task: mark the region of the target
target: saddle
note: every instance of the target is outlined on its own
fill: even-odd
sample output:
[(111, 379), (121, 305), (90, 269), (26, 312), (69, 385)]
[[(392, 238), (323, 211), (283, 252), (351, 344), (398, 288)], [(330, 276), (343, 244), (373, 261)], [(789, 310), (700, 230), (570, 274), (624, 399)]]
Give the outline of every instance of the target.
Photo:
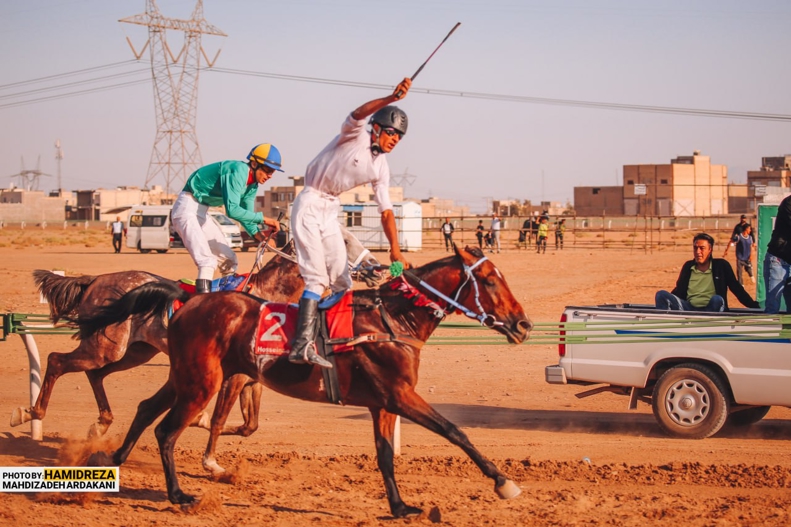
[[(328, 296), (319, 303), (319, 320), (320, 327), (316, 339), (317, 352), (333, 365), (333, 369), (322, 369), (323, 376), (329, 402), (343, 405), (335, 358), (337, 354), (353, 351), (357, 344), (376, 342), (398, 342), (421, 348), (424, 342), (410, 336), (397, 334), (392, 331), (389, 317), (380, 302), (368, 305), (354, 303), (354, 292), (346, 291)], [(290, 353), (298, 316), (298, 304), (264, 302), (261, 306), (253, 351), (255, 355), (283, 356)], [(353, 322), (356, 312), (372, 310), (379, 309), (387, 333), (367, 333), (355, 334)]]
[[(240, 291), (248, 275), (246, 274), (233, 274), (216, 279), (211, 282), (211, 292), (226, 291)], [(195, 281), (182, 278), (178, 282), (179, 287), (188, 293), (195, 294)]]

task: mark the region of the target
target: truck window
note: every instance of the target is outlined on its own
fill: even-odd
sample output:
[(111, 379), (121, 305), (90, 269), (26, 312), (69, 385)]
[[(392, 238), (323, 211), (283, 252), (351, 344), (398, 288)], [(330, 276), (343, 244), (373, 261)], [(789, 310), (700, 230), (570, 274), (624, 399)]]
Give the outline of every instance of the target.
[(129, 226), (132, 227), (141, 227), (143, 223), (143, 216), (141, 215), (132, 215), (130, 218), (129, 222)]

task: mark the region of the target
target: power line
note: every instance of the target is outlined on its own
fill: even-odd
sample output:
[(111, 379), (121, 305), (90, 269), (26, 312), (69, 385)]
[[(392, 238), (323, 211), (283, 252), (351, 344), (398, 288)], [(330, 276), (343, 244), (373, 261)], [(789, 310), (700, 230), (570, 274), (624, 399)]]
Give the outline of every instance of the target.
[(25, 81), (21, 81), (4, 85), (0, 85), (0, 89), (5, 89), (11, 87), (25, 85), (52, 79), (76, 75), (92, 71), (96, 71), (104, 69), (111, 68), (136, 62), (136, 60), (131, 59), (124, 61), (118, 62), (105, 65), (88, 68), (42, 77)]
[(138, 74), (142, 72), (146, 73), (150, 72), (149, 68), (135, 70), (108, 75), (77, 81), (41, 88), (29, 90), (22, 92), (18, 92), (2, 95), (0, 95), (0, 99), (4, 99), (16, 97), (20, 97), (50, 91), (97, 82)]
[(41, 102), (53, 100), (102, 91), (110, 90), (145, 83), (149, 83), (151, 79), (139, 79), (141, 80), (130, 81), (122, 83), (71, 92), (62, 94), (58, 94), (31, 100), (13, 102), (0, 105), (0, 109), (3, 109)]
[[(591, 108), (596, 109), (682, 115), (690, 116), (782, 122), (791, 122), (791, 115), (785, 114), (738, 111), (644, 105), (525, 96), (412, 87), (411, 92), (430, 95), (533, 104)], [(254, 71), (219, 67), (201, 68), (202, 71), (289, 81), (373, 89), (392, 90), (393, 86), (388, 84), (370, 83), (327, 78)], [(134, 85), (148, 80), (140, 80), (87, 90), (83, 90), (0, 105), (0, 109), (41, 102)], [(0, 89), (28, 84), (138, 62), (131, 60), (41, 78), (4, 85), (0, 85)], [(93, 82), (134, 73), (140, 70), (110, 75), (89, 80), (3, 96), (1, 98), (25, 95), (43, 91), (49, 91), (75, 85)]]

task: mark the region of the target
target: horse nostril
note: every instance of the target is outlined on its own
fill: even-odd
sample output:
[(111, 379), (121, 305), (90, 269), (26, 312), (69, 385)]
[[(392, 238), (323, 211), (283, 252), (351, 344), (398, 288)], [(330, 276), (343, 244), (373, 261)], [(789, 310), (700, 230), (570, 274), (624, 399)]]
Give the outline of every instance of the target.
[(519, 329), (523, 330), (525, 333), (529, 333), (532, 330), (533, 326), (532, 322), (528, 319), (523, 319), (525, 320), (520, 320), (517, 325)]

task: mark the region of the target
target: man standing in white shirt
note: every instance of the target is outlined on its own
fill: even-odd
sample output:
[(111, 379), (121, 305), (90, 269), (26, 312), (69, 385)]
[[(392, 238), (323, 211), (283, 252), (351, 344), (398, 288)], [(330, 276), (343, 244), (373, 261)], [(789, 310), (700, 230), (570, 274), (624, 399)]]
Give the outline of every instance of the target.
[(115, 222), (111, 223), (112, 235), (112, 241), (115, 254), (116, 253), (120, 253), (122, 245), (122, 238), (124, 230), (123, 222), (121, 221), (120, 217), (117, 217)]
[(496, 214), (493, 214), (492, 219), (491, 227), (492, 239), (492, 253), (495, 246), (499, 255), (500, 251), (500, 236), (501, 222), (499, 218)]
[[(335, 294), (349, 289), (352, 284), (347, 263), (346, 251), (338, 220), (340, 205), (338, 195), (360, 185), (371, 183), (381, 217), (382, 226), (390, 245), (390, 259), (410, 267), (399, 248), (396, 223), (389, 196), (390, 170), (384, 155), (393, 150), (407, 130), (408, 120), (404, 111), (390, 104), (404, 97), (411, 86), (411, 79), (405, 78), (389, 96), (367, 102), (352, 112), (343, 123), (340, 134), (329, 143), (307, 167), (304, 188), (295, 199), (292, 210), (291, 225), (300, 273), (305, 282), (305, 289), (299, 304), (299, 313), (295, 337), (289, 357), (290, 362), (314, 364), (324, 368), (332, 368), (331, 364), (316, 353), (315, 338), (318, 327), (318, 303), (327, 287)], [(365, 124), (371, 124), (371, 129), (367, 132)]]

